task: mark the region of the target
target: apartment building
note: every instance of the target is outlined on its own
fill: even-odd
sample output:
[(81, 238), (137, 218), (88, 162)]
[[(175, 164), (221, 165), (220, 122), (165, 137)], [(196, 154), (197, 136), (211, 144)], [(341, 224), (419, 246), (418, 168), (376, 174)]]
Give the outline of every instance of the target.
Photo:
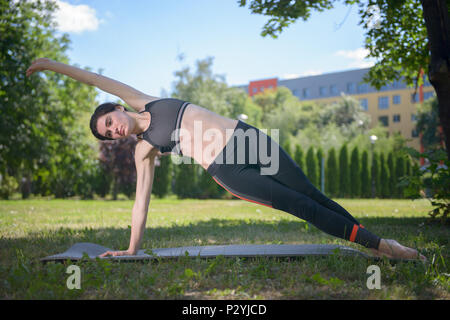
[(416, 114), (416, 104), (428, 99), (435, 95), (434, 89), (424, 77), (424, 85), (418, 88), (415, 95), (415, 88), (408, 88), (403, 81), (396, 81), (385, 86), (378, 90), (361, 81), (370, 68), (352, 70), (283, 80), (275, 78), (254, 81), (250, 81), (249, 85), (239, 87), (244, 89), (251, 96), (272, 88), (283, 86), (290, 89), (295, 96), (301, 101), (305, 100), (329, 103), (336, 101), (341, 98), (342, 93), (353, 97), (359, 101), (364, 111), (371, 115), (372, 120), (371, 127), (375, 126), (379, 123), (388, 128), (390, 133), (399, 132), (407, 139), (412, 139), (407, 145), (420, 151), (420, 134), (415, 130)]

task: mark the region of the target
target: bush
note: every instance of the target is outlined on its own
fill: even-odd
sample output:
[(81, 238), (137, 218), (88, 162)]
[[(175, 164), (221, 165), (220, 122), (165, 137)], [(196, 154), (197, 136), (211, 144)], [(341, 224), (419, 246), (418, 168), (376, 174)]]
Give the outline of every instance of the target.
[(450, 169), (449, 171), (450, 162), (447, 158), (446, 150), (438, 149), (430, 150), (423, 153), (420, 153), (414, 149), (407, 147), (405, 149), (408, 154), (417, 161), (422, 157), (427, 159), (428, 164), (424, 166), (420, 167), (416, 165), (412, 168), (412, 172), (410, 176), (403, 177), (397, 186), (401, 187), (405, 187), (404, 192), (405, 196), (412, 199), (423, 198), (427, 198), (431, 203), (434, 208), (428, 214), (433, 218), (440, 218), (442, 223), (446, 223), (450, 212)]
[(5, 199), (9, 199), (13, 192), (17, 190), (18, 186), (18, 183), (14, 177), (9, 175), (5, 173), (4, 175), (0, 174), (0, 198)]

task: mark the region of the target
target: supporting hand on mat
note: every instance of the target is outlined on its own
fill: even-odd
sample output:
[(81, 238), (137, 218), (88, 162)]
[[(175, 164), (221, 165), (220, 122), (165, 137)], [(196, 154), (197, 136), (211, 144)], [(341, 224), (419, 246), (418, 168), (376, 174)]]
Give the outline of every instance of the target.
[(130, 255), (131, 256), (137, 254), (128, 250), (123, 250), (125, 251), (108, 251), (100, 255), (99, 256), (99, 257), (114, 256), (126, 256)]

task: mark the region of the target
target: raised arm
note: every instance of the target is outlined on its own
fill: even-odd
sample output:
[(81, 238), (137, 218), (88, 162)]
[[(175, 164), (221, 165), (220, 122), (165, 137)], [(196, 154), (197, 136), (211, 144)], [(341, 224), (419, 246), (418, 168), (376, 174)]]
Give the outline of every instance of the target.
[(147, 95), (125, 84), (102, 75), (79, 68), (45, 58), (41, 58), (34, 61), (25, 74), (29, 76), (33, 73), (38, 71), (49, 70), (66, 75), (78, 81), (98, 88), (104, 91), (117, 96), (123, 100), (127, 104), (138, 112), (144, 110), (146, 104), (151, 101), (158, 100), (159, 98)]
[(108, 251), (99, 256), (104, 257), (109, 255), (113, 256), (132, 255), (136, 255), (140, 247), (141, 241), (144, 233), (150, 200), (154, 177), (154, 164), (157, 153), (157, 149), (153, 149), (149, 144), (144, 141), (138, 141), (135, 153), (135, 160), (137, 176), (136, 193), (135, 202), (132, 211), (132, 216), (131, 233), (129, 247), (126, 251)]

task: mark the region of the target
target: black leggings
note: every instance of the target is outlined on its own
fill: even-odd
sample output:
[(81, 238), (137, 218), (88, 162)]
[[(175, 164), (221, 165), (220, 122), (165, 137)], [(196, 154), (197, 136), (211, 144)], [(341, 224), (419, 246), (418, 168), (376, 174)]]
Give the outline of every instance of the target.
[(309, 222), (319, 229), (331, 235), (357, 243), (369, 248), (378, 249), (381, 238), (366, 230), (354, 217), (338, 204), (327, 197), (312, 185), (301, 169), (283, 149), (272, 139), (262, 131), (246, 123), (239, 121), (228, 143), (211, 164), (207, 170), (216, 182), (233, 195), (244, 200), (256, 203), (287, 212)]

